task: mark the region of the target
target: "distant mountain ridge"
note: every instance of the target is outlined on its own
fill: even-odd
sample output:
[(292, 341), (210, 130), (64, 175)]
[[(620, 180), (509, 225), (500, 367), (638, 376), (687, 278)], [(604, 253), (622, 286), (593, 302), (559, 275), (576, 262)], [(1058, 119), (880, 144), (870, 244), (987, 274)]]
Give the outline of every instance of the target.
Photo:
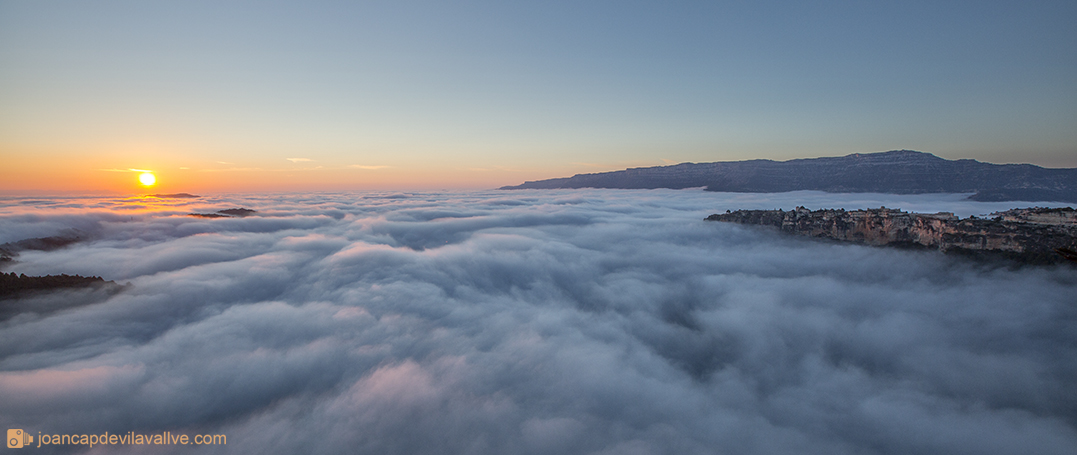
[(515, 186), (505, 186), (500, 189), (609, 188), (622, 189), (688, 188), (703, 187), (708, 191), (769, 193), (803, 190), (856, 193), (867, 192), (902, 194), (935, 193), (974, 193), (969, 199), (984, 201), (1007, 201), (1011, 200), (1077, 202), (1077, 168), (1046, 168), (1029, 164), (992, 164), (969, 159), (947, 160), (929, 153), (907, 150), (783, 161), (763, 160), (682, 164), (641, 168), (632, 168), (620, 171), (575, 175), (571, 177), (526, 182)]

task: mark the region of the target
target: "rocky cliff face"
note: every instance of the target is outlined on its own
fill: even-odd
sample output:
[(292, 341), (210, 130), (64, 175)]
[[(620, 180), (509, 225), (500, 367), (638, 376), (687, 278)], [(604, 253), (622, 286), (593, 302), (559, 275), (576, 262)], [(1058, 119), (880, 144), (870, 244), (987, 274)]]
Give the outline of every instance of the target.
[(743, 210), (712, 215), (706, 220), (778, 227), (782, 232), (874, 245), (915, 246), (959, 253), (992, 252), (1026, 263), (1052, 263), (1073, 260), (1077, 244), (1077, 211), (1071, 208), (1055, 209), (1037, 208), (1017, 209), (996, 213), (985, 219), (973, 217), (960, 219), (951, 213), (920, 214), (885, 208), (849, 211), (841, 210), (810, 210), (799, 206), (795, 211), (769, 210)]

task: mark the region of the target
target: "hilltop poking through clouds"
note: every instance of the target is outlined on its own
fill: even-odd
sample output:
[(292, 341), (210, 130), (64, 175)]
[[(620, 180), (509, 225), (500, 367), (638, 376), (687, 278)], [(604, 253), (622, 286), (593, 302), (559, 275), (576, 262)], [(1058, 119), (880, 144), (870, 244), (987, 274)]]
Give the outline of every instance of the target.
[(784, 161), (761, 160), (703, 163), (688, 163), (591, 174), (578, 174), (571, 177), (527, 182), (521, 185), (501, 187), (507, 189), (599, 188), (638, 189), (665, 188), (677, 189), (703, 187), (709, 191), (766, 193), (811, 190), (839, 193), (882, 193), (905, 194), (942, 193), (973, 193), (969, 199), (981, 201), (1044, 201), (1077, 202), (1077, 169), (1051, 169), (1028, 164), (1013, 164), (999, 165), (972, 160), (947, 160), (928, 153), (906, 150)]

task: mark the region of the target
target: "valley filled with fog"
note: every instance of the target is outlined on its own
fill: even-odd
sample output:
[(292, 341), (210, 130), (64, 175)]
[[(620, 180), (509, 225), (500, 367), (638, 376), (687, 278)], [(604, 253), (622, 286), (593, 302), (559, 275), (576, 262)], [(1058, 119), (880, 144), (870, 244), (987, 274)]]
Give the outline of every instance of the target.
[[(2, 272), (96, 276), (133, 286), (111, 295), (71, 289), (27, 298), (47, 311), (25, 311), (0, 321), (0, 426), (52, 433), (155, 432), (227, 434), (228, 446), (153, 448), (167, 453), (620, 454), (769, 453), (888, 454), (1070, 453), (1077, 442), (1077, 267), (1007, 268), (924, 251), (878, 248), (781, 235), (770, 229), (702, 221), (709, 214), (741, 209), (897, 208), (917, 212), (951, 211), (963, 217), (1034, 204), (969, 202), (964, 195), (829, 194), (820, 192), (764, 194), (717, 193), (694, 190), (542, 190), (424, 193), (332, 193), (212, 196), (192, 199), (18, 198), (0, 199), (0, 243), (77, 231), (86, 239), (55, 251), (24, 251)], [(240, 207), (258, 211), (247, 217), (201, 218), (186, 215)], [(107, 447), (109, 453), (141, 452), (145, 447)]]

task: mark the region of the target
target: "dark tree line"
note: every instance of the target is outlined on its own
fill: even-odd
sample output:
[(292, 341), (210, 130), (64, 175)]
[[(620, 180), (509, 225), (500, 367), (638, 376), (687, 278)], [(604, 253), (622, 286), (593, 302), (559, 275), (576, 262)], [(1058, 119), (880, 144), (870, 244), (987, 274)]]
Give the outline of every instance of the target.
[(24, 274), (6, 273), (0, 272), (0, 298), (15, 296), (24, 292), (65, 288), (75, 288), (97, 286), (102, 286), (107, 283), (116, 284), (112, 281), (106, 281), (101, 277), (93, 276), (89, 277), (62, 274), (58, 275), (36, 276), (28, 276)]

